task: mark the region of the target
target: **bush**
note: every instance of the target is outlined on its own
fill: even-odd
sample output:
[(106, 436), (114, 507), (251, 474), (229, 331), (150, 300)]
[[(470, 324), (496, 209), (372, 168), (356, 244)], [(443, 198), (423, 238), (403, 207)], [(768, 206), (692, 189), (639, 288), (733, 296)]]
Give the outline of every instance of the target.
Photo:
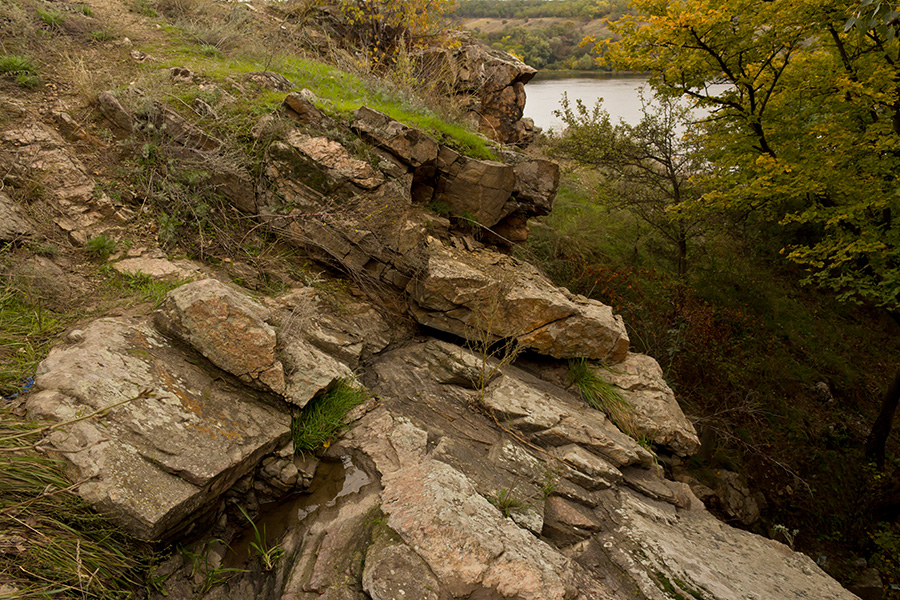
[(292, 419), (291, 427), (295, 453), (313, 452), (323, 446), (327, 447), (347, 425), (344, 420), (347, 412), (365, 401), (368, 395), (364, 388), (354, 386), (349, 379), (339, 379), (328, 391), (313, 399)]
[(103, 234), (92, 238), (87, 241), (85, 247), (89, 255), (96, 260), (106, 260), (115, 252), (117, 245), (115, 240)]
[(624, 397), (616, 386), (606, 381), (597, 374), (591, 363), (584, 359), (574, 359), (569, 361), (569, 380), (578, 390), (582, 398), (592, 407), (605, 413), (620, 430), (629, 435), (635, 437), (635, 427), (632, 407)]

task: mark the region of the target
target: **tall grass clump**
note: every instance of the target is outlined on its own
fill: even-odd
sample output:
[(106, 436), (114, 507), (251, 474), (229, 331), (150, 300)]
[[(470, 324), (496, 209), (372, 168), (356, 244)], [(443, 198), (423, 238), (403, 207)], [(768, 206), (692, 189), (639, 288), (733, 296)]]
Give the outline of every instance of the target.
[(635, 437), (636, 433), (633, 408), (617, 387), (597, 374), (596, 369), (585, 358), (569, 360), (569, 380), (578, 390), (582, 399), (594, 408), (605, 413), (618, 428), (630, 436)]
[(139, 543), (129, 538), (96, 513), (83, 501), (71, 493), (72, 484), (63, 473), (62, 463), (39, 454), (34, 448), (41, 442), (43, 429), (38, 424), (24, 421), (15, 416), (6, 402), (0, 402), (0, 526), (5, 548), (0, 554), (0, 580), (16, 589), (10, 597), (21, 599), (42, 598), (91, 598), (102, 599), (131, 598), (141, 582), (144, 561), (149, 558), (149, 551)]
[(54, 339), (63, 329), (66, 317), (43, 308), (37, 300), (10, 281), (0, 284), (0, 397), (0, 459), (0, 536), (2, 543), (0, 554), (0, 582), (15, 589), (8, 594), (0, 593), (0, 598), (30, 599), (35, 598), (130, 598), (140, 583), (144, 559), (150, 556), (143, 546), (123, 534), (71, 492), (72, 484), (65, 476), (62, 462), (48, 458), (37, 450), (46, 429), (42, 424), (25, 421), (14, 413), (16, 403), (6, 400), (30, 388), (37, 364), (46, 356)]
[(323, 446), (327, 447), (347, 425), (345, 421), (346, 414), (353, 408), (363, 403), (369, 396), (364, 388), (354, 386), (349, 379), (339, 379), (328, 391), (313, 399), (292, 419), (291, 428), (295, 452), (300, 453), (313, 452)]

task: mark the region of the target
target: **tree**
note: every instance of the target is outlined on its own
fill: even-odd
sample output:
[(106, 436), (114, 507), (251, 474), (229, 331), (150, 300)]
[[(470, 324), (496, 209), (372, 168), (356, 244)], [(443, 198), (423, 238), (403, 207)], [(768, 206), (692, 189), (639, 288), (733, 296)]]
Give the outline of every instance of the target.
[(443, 15), (455, 6), (455, 0), (337, 0), (337, 7), (347, 29), (344, 36), (355, 38), (360, 48), (366, 49), (371, 66), (388, 65), (392, 64), (398, 50), (404, 45), (416, 46), (422, 44), (428, 39), (440, 35), (443, 30)]
[[(708, 191), (694, 204), (726, 211), (740, 210), (776, 221), (797, 232), (782, 251), (809, 272), (806, 280), (834, 290), (842, 301), (872, 304), (896, 314), (900, 309), (900, 150), (900, 42), (896, 34), (897, 13), (894, 3), (883, 0), (774, 0), (763, 2), (744, 0), (635, 0), (633, 14), (611, 24), (621, 41), (600, 43), (596, 47), (615, 67), (652, 72), (651, 84), (662, 94), (689, 97), (712, 111), (701, 138), (712, 169), (704, 182)], [(882, 459), (889, 426), (881, 427), (869, 445), (869, 456)], [(885, 409), (896, 408), (900, 387), (892, 385), (882, 404)], [(710, 87), (719, 82), (728, 87)]]
[(626, 123), (612, 124), (608, 113), (603, 109), (601, 99), (590, 111), (579, 99), (573, 108), (564, 94), (560, 110), (555, 113), (566, 124), (566, 129), (555, 142), (555, 150), (582, 163), (598, 167), (608, 176), (614, 198), (613, 203), (627, 208), (658, 232), (673, 245), (676, 269), (679, 276), (687, 274), (689, 241), (699, 233), (701, 220), (697, 214), (686, 214), (677, 210), (687, 201), (697, 199), (699, 190), (691, 181), (691, 177), (699, 172), (701, 162), (685, 134), (685, 129), (690, 125), (691, 115), (686, 105), (671, 97), (660, 96), (649, 102), (642, 96), (642, 118), (639, 124), (633, 126)]

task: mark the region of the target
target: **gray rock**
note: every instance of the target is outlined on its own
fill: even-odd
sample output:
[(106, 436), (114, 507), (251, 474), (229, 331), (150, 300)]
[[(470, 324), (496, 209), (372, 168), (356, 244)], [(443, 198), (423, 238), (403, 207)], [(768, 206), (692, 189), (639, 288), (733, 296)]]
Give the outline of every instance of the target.
[[(133, 535), (146, 540), (164, 539), (202, 522), (202, 515), (215, 506), (217, 498), (239, 478), (253, 469), (263, 456), (286, 443), (289, 436), (289, 416), (252, 393), (198, 367), (195, 355), (176, 349), (151, 328), (147, 320), (101, 319), (83, 328), (77, 344), (55, 348), (37, 369), (36, 393), (28, 397), (29, 418), (62, 421), (119, 404), (103, 416), (70, 424), (48, 434), (48, 448), (61, 452), (71, 478), (78, 484), (76, 493), (108, 515)], [(153, 391), (154, 396), (127, 402), (146, 388)]]
[(133, 117), (124, 108), (115, 96), (111, 91), (104, 91), (99, 94), (97, 98), (99, 108), (101, 112), (110, 122), (123, 131), (130, 133), (132, 130)]
[(592, 367), (593, 371), (602, 379), (611, 383), (621, 390), (622, 395), (633, 409), (632, 415), (635, 434), (646, 437), (655, 444), (669, 448), (681, 456), (690, 456), (697, 452), (700, 446), (700, 441), (693, 426), (684, 415), (671, 389), (666, 383), (661, 369), (656, 360), (648, 356), (629, 352), (623, 361), (609, 368)]
[(362, 579), (363, 588), (373, 600), (397, 600), (404, 599), (441, 600), (441, 585), (428, 566), (414, 551), (388, 533), (382, 533), (367, 550)]
[(34, 231), (24, 214), (16, 203), (4, 193), (0, 190), (0, 242), (12, 242), (19, 241), (29, 236), (33, 235)]

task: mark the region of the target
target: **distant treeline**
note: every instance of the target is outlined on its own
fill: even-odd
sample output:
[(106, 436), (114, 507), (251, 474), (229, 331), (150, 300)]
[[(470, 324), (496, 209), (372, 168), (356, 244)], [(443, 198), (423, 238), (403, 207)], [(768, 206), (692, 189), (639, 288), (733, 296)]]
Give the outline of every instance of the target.
[(492, 47), (512, 53), (529, 65), (539, 69), (554, 70), (601, 70), (591, 51), (592, 45), (581, 46), (583, 35), (580, 27), (570, 20), (544, 28), (531, 28), (515, 27), (505, 28), (499, 32), (483, 34), (476, 31), (474, 35)]
[[(487, 32), (474, 28), (473, 32), (476, 37), (491, 46), (514, 54), (533, 67), (548, 70), (603, 70), (591, 52), (592, 44), (580, 45), (586, 34), (585, 26), (593, 20), (604, 18), (614, 20), (626, 12), (630, 0), (460, 0), (454, 16), (470, 20), (484, 18), (501, 20), (502, 28), (498, 30), (491, 26)], [(540, 18), (569, 19), (549, 26), (541, 26), (527, 21)], [(516, 20), (508, 24), (506, 20)]]
[(516, 19), (550, 17), (596, 19), (608, 17), (611, 13), (620, 14), (626, 10), (630, 0), (466, 0), (460, 0), (455, 14), (464, 19), (487, 18)]

